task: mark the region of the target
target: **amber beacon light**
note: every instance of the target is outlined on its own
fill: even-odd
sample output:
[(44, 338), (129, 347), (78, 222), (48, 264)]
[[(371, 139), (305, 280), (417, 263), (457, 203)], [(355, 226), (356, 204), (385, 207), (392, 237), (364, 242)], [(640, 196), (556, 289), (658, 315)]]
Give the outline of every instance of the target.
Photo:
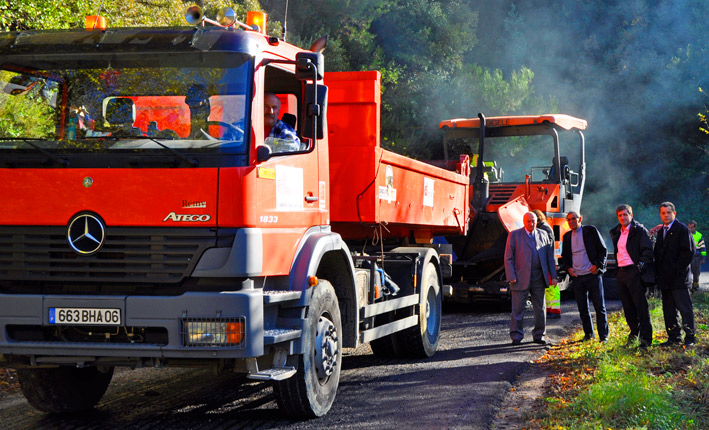
[(106, 21), (105, 17), (97, 15), (91, 15), (85, 17), (85, 27), (87, 31), (100, 30), (104, 30), (107, 28)]
[(266, 34), (266, 17), (267, 17), (266, 13), (258, 11), (247, 11), (247, 25), (252, 26), (257, 26), (259, 33)]

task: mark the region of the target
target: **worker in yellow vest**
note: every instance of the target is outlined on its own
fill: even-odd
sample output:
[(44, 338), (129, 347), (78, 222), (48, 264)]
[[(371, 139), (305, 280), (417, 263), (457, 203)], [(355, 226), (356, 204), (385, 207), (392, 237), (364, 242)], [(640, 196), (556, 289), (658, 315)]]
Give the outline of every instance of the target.
[[(546, 313), (546, 319), (557, 319), (561, 318), (561, 302), (560, 289), (558, 284), (550, 285), (545, 289)], [(536, 209), (531, 211), (537, 216), (537, 222), (536, 226), (537, 230), (545, 231), (553, 243), (555, 239), (554, 233), (552, 227), (547, 222), (545, 214), (541, 211)]]
[(703, 236), (700, 232), (697, 231), (697, 222), (693, 220), (687, 223), (688, 228), (694, 239), (696, 247), (696, 251), (691, 264), (691, 269), (693, 277), (692, 292), (696, 292), (699, 287), (699, 278), (701, 270), (701, 265), (705, 263), (706, 257), (706, 248)]

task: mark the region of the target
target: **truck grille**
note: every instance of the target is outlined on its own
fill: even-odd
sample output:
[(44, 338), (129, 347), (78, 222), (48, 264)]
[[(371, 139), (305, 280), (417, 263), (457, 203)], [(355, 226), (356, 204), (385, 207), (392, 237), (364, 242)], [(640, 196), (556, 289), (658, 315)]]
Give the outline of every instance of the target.
[(217, 232), (208, 228), (155, 228), (107, 227), (105, 244), (95, 255), (81, 256), (72, 251), (68, 244), (65, 227), (52, 227), (0, 226), (0, 285), (5, 281), (77, 283), (178, 283), (190, 274), (204, 250), (217, 244)]

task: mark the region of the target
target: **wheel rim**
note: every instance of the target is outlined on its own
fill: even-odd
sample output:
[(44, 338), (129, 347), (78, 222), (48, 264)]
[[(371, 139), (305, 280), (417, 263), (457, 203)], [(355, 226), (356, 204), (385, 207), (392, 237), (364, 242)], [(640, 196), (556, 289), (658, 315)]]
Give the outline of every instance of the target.
[(438, 303), (435, 289), (431, 286), (429, 286), (427, 295), (427, 299), (425, 305), (426, 329), (427, 335), (430, 337), (435, 337), (438, 330), (438, 316), (439, 314)]
[(326, 381), (329, 376), (334, 372), (337, 364), (337, 358), (339, 353), (338, 342), (338, 335), (336, 327), (329, 318), (323, 315), (319, 318), (315, 340), (315, 365), (317, 376), (321, 383)]

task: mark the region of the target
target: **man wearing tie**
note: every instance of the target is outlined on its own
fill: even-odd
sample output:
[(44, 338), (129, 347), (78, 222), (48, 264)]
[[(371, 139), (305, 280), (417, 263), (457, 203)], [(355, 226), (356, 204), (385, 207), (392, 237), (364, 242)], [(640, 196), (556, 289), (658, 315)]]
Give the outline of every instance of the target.
[(554, 259), (553, 240), (546, 233), (542, 233), (536, 229), (537, 216), (533, 213), (528, 211), (523, 218), (524, 227), (510, 232), (507, 240), (505, 252), (505, 265), (506, 279), (510, 282), (511, 302), (511, 312), (510, 335), (513, 345), (519, 345), (524, 337), (523, 320), (527, 295), (531, 295), (534, 317), (533, 342), (542, 345), (546, 345), (545, 335), (546, 315), (545, 311), (544, 294), (546, 286), (557, 284), (557, 276)]
[[(671, 346), (682, 342), (681, 334), (682, 328), (685, 333), (684, 344), (689, 347), (696, 343), (694, 316), (690, 294), (690, 290), (692, 282), (690, 266), (695, 252), (695, 243), (687, 226), (676, 219), (675, 206), (670, 202), (662, 202), (659, 208), (663, 227), (658, 232), (654, 250), (657, 284), (662, 292), (662, 298), (663, 312), (668, 339), (660, 346)], [(682, 319), (682, 325), (679, 324), (679, 314)]]

